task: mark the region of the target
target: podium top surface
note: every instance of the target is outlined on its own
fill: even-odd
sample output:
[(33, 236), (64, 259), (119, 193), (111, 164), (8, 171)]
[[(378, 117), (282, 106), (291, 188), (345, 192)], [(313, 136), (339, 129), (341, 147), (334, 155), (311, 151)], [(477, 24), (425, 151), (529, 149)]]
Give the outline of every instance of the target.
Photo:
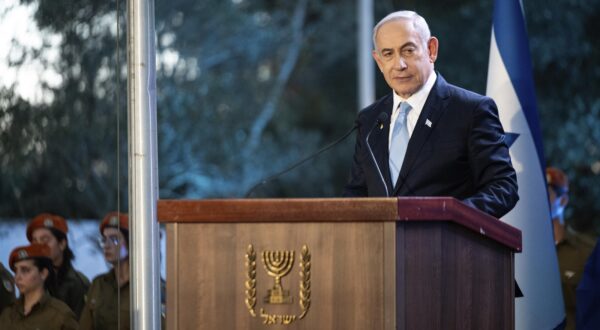
[(225, 223), (278, 222), (282, 223), (307, 222), (392, 222), (428, 221), (452, 222), (490, 238), (518, 252), (522, 249), (521, 231), (485, 213), (470, 207), (451, 197), (395, 197), (390, 198), (319, 198), (265, 199), (214, 199), (192, 200), (159, 200), (157, 208), (159, 223)]

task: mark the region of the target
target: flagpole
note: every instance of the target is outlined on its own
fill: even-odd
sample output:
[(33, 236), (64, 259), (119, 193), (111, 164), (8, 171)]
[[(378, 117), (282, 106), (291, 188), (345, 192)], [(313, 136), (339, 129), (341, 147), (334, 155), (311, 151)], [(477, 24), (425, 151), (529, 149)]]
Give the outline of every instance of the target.
[(155, 39), (154, 22), (154, 0), (130, 0), (128, 4), (127, 48), (128, 52), (128, 126), (129, 192), (130, 248), (131, 324), (131, 329), (160, 330), (160, 276), (158, 226), (156, 215), (156, 203), (158, 195), (156, 133)]

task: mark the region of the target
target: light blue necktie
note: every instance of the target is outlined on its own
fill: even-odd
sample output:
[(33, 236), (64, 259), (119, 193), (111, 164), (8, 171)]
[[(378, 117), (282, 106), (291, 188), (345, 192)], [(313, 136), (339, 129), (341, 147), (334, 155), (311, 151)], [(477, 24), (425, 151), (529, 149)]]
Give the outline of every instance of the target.
[(412, 107), (406, 102), (401, 102), (399, 106), (399, 113), (395, 122), (391, 140), (389, 162), (390, 172), (393, 185), (395, 185), (405, 156), (407, 147), (409, 140), (409, 136), (407, 124), (407, 116)]

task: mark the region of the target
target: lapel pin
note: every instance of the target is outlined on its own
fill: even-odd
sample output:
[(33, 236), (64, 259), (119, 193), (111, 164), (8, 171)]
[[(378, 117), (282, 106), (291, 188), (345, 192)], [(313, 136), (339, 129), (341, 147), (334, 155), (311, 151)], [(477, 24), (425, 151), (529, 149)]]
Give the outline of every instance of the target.
[(380, 130), (382, 130), (384, 126), (382, 122), (379, 127)]
[(426, 119), (425, 125), (431, 128), (432, 124), (432, 122), (428, 119)]

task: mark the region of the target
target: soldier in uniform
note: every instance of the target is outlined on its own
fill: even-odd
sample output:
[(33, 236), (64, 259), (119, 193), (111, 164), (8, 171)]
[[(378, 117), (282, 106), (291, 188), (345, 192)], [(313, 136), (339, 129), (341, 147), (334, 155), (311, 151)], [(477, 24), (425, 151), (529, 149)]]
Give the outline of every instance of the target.
[(67, 237), (68, 229), (67, 223), (63, 217), (56, 215), (44, 213), (38, 215), (31, 220), (27, 227), (27, 237), (31, 243), (45, 244), (49, 246), (51, 253), (51, 257), (57, 276), (57, 285), (56, 290), (53, 294), (55, 297), (63, 301), (71, 308), (78, 318), (80, 315), (85, 303), (85, 296), (90, 284), (86, 276), (73, 268), (72, 263), (74, 255), (69, 246)]
[(576, 319), (577, 329), (600, 329), (600, 241), (598, 241), (587, 262), (580, 282), (577, 289), (577, 321)]
[(50, 329), (65, 330), (78, 329), (78, 325), (73, 312), (65, 303), (51, 296), (48, 291), (52, 290), (55, 278), (54, 268), (50, 256), (50, 250), (47, 245), (39, 244), (19, 247), (13, 250), (10, 255), (9, 262), (10, 267), (15, 273), (15, 281), (20, 293), (19, 299), (3, 311), (0, 317), (0, 324), (3, 330), (44, 329)]
[(546, 175), (553, 227), (558, 260), (567, 321), (566, 325), (566, 329), (575, 329), (576, 303), (576, 288), (582, 276), (585, 263), (593, 248), (593, 243), (582, 234), (577, 232), (566, 224), (564, 220), (564, 212), (569, 200), (569, 182), (567, 176), (562, 170), (549, 166), (546, 170)]
[(112, 265), (112, 269), (107, 272), (96, 277), (93, 281), (87, 295), (87, 301), (80, 319), (80, 328), (84, 330), (119, 330), (130, 329), (130, 315), (129, 250), (128, 215), (111, 211), (102, 221), (100, 225), (101, 243), (106, 261)]
[(2, 263), (0, 263), (0, 315), (4, 309), (10, 305), (15, 302), (16, 299), (14, 285), (14, 280), (10, 272), (6, 269)]

